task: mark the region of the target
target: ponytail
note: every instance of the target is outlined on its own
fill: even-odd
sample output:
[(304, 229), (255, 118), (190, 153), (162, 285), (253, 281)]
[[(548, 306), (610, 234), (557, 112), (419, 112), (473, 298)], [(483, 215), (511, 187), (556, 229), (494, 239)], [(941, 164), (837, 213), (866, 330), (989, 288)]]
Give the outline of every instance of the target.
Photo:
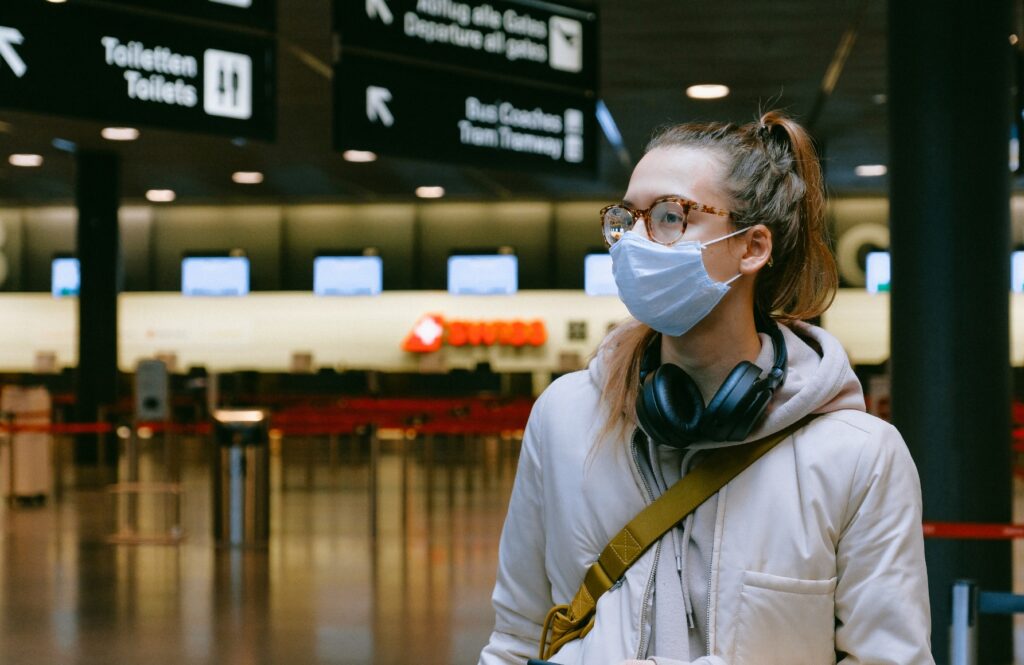
[[(820, 316), (832, 303), (839, 282), (834, 258), (828, 243), (825, 221), (825, 201), (820, 163), (811, 138), (802, 126), (777, 111), (770, 111), (761, 116), (756, 127), (748, 126), (758, 139), (771, 176), (758, 183), (750, 181), (745, 189), (751, 193), (746, 196), (750, 203), (743, 215), (752, 223), (764, 223), (773, 233), (773, 265), (760, 273), (755, 290), (756, 303), (764, 312), (772, 312), (784, 320), (803, 320)], [(748, 173), (750, 169), (733, 167), (734, 172)], [(756, 153), (743, 161), (757, 161)]]

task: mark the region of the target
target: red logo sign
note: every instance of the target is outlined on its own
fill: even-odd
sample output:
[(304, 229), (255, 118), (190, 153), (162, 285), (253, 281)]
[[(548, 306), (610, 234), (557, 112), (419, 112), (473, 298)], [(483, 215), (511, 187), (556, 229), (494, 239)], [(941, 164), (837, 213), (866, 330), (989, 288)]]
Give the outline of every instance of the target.
[(445, 343), (454, 347), (471, 346), (504, 346), (519, 347), (530, 346), (539, 347), (547, 342), (547, 330), (542, 320), (529, 321), (515, 320), (485, 321), (445, 320), (443, 316), (434, 313), (422, 316), (402, 344), (402, 349), (409, 352), (426, 353), (438, 351)]

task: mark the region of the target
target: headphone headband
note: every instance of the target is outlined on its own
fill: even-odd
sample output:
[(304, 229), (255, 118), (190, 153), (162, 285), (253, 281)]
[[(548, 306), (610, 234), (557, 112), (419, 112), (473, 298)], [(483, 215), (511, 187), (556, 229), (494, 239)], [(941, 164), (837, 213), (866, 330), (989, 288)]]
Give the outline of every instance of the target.
[(772, 317), (763, 314), (759, 308), (755, 310), (755, 324), (758, 331), (767, 334), (772, 341), (774, 358), (773, 365), (768, 374), (763, 380), (768, 389), (774, 391), (785, 381), (788, 358), (788, 353), (781, 327)]
[(680, 447), (701, 439), (740, 441), (747, 437), (757, 423), (774, 393), (785, 382), (788, 354), (781, 326), (759, 310), (755, 310), (755, 324), (758, 332), (767, 334), (772, 341), (774, 361), (771, 370), (761, 379), (762, 370), (752, 362), (742, 361), (732, 371), (705, 407), (699, 387), (679, 366), (661, 363), (661, 334), (655, 334), (647, 345), (641, 359), (639, 377), (641, 386), (637, 401), (637, 414), (641, 428), (658, 443)]

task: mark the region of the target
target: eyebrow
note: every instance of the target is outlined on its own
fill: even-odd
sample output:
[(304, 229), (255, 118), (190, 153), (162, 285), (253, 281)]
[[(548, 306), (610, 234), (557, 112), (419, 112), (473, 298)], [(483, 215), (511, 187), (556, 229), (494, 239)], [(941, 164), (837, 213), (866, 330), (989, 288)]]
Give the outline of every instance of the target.
[[(673, 193), (671, 194), (663, 194), (655, 197), (651, 200), (654, 201), (668, 197), (674, 197), (686, 200), (687, 201), (696, 201), (693, 198), (684, 194), (679, 194)], [(629, 200), (624, 198), (621, 202), (621, 204), (627, 207), (635, 208), (638, 207)]]

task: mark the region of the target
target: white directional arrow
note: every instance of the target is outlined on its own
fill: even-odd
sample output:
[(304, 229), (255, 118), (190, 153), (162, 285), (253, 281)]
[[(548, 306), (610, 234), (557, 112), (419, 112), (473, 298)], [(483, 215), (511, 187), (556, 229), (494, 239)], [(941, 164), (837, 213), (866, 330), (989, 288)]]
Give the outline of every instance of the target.
[(392, 100), (392, 92), (386, 88), (373, 86), (367, 87), (366, 108), (367, 117), (370, 122), (379, 121), (387, 127), (391, 127), (394, 123), (394, 118), (390, 110), (387, 106), (387, 102)]
[(21, 78), (27, 70), (26, 64), (15, 50), (13, 46), (23, 44), (24, 38), (21, 32), (14, 28), (0, 26), (0, 56), (8, 65), (17, 77)]
[(387, 25), (391, 25), (393, 21), (393, 16), (385, 0), (366, 0), (365, 7), (368, 18), (378, 18)]

